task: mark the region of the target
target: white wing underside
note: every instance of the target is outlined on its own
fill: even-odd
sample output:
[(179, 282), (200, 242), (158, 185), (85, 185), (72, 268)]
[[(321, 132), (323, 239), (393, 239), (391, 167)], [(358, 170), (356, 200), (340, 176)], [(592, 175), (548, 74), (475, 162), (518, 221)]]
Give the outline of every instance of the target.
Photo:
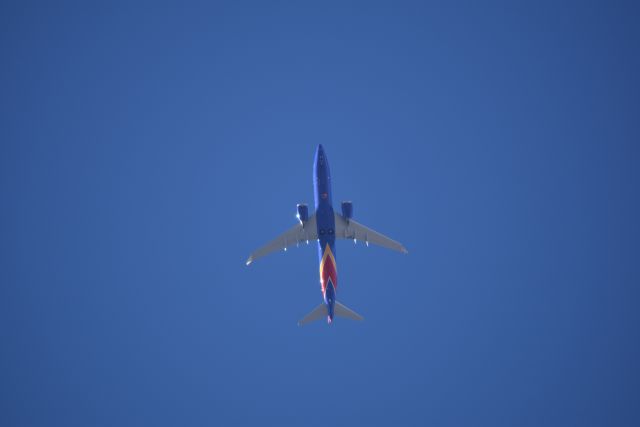
[(386, 248), (404, 253), (408, 253), (407, 249), (402, 244), (379, 233), (351, 219), (347, 220), (341, 215), (335, 212), (335, 234), (336, 238), (359, 240)]
[(282, 234), (252, 253), (246, 262), (247, 265), (251, 264), (255, 260), (278, 250), (285, 250), (289, 247), (298, 245), (303, 242), (314, 241), (318, 238), (317, 233), (316, 217), (313, 215), (303, 224), (297, 224)]

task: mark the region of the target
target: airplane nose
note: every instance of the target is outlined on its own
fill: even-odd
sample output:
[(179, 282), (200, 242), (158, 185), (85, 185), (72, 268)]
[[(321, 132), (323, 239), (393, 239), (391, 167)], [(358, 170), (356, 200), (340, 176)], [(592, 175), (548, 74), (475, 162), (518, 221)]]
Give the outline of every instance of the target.
[(322, 144), (319, 144), (316, 151), (316, 157), (315, 155), (316, 160), (316, 164), (320, 166), (324, 166), (325, 162), (325, 155), (324, 150)]

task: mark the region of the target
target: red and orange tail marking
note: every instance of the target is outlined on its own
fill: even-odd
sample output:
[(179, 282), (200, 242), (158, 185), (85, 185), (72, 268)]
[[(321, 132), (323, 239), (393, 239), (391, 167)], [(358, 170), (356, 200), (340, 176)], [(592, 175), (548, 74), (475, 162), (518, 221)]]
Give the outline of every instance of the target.
[(326, 288), (329, 278), (333, 284), (334, 288), (337, 289), (337, 266), (335, 258), (332, 252), (329, 244), (327, 242), (323, 256), (321, 260), (319, 269), (320, 273), (321, 285), (323, 294), (326, 290)]

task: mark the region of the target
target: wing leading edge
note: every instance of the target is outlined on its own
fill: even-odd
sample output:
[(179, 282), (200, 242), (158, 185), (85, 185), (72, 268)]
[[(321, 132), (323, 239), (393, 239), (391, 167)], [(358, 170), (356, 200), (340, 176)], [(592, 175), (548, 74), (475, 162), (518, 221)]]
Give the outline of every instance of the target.
[(371, 243), (383, 247), (404, 253), (408, 253), (407, 249), (402, 244), (379, 233), (351, 219), (347, 220), (341, 215), (335, 212), (335, 234), (336, 238), (360, 240), (364, 240), (367, 244)]
[(255, 260), (278, 250), (285, 250), (289, 247), (298, 245), (303, 242), (306, 242), (318, 239), (317, 232), (316, 218), (314, 214), (303, 224), (297, 224), (268, 243), (255, 251), (250, 255), (246, 262), (246, 265), (250, 265)]

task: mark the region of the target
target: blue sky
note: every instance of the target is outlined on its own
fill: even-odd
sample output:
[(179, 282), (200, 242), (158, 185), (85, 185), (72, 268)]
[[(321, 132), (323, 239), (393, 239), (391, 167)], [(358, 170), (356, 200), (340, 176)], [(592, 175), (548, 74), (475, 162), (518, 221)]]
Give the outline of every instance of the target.
[[(236, 425), (632, 426), (640, 424), (640, 318), (639, 183), (640, 99), (639, 8), (632, 2), (336, 2), (60, 3), (2, 2), (0, 19), (0, 424), (9, 426)], [(295, 223), (295, 203), (312, 203), (313, 150), (321, 142), (332, 167), (334, 204), (352, 199), (356, 219), (404, 243), (410, 255), (338, 241), (339, 300), (366, 316), (363, 324), (341, 320), (298, 328), (295, 322), (321, 301), (315, 246), (274, 254), (246, 268), (248, 253)]]

